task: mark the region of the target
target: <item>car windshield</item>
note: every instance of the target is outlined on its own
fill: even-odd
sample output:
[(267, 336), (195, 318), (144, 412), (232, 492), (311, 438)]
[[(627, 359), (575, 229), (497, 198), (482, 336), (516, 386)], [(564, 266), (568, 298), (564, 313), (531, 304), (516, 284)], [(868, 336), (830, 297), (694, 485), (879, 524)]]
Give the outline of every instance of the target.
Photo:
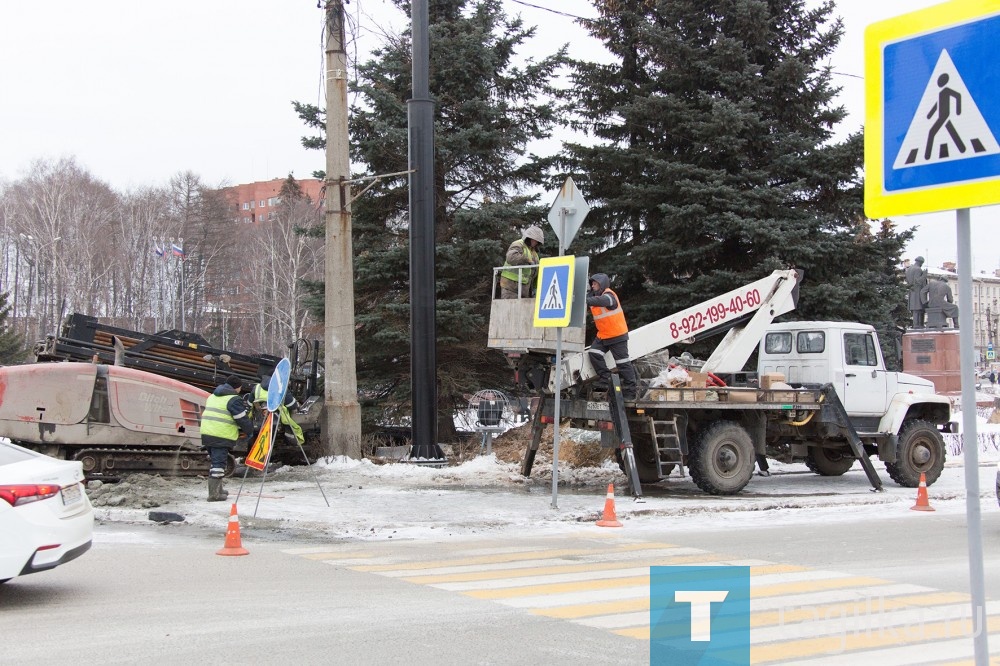
[(32, 459), (38, 456), (39, 454), (8, 444), (4, 442), (0, 442), (0, 466), (24, 461)]

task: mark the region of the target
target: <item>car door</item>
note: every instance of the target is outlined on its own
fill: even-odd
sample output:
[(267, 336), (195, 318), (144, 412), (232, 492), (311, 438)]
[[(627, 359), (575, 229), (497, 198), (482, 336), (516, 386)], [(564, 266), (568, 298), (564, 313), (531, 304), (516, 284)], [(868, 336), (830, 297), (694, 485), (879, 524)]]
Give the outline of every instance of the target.
[(886, 373), (880, 359), (880, 352), (873, 332), (843, 332), (843, 344), (845, 385), (842, 398), (849, 415), (880, 416), (884, 414), (886, 407)]

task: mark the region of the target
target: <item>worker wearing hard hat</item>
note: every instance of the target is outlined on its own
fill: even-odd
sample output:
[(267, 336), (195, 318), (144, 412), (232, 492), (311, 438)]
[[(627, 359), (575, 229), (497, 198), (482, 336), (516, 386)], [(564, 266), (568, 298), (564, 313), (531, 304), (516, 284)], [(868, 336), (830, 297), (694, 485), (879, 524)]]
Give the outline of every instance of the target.
[[(544, 242), (544, 234), (538, 226), (531, 226), (524, 231), (522, 238), (511, 243), (506, 254), (504, 268), (500, 275), (501, 298), (531, 297), (537, 274), (537, 266), (540, 260), (538, 249)], [(516, 268), (522, 266), (530, 266), (531, 268)]]

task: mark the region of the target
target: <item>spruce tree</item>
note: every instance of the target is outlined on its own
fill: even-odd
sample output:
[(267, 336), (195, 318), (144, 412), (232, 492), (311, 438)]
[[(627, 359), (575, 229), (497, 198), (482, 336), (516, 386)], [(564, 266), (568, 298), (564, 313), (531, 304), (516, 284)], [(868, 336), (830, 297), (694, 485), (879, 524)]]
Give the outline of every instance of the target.
[(798, 305), (791, 318), (857, 320), (885, 329), (905, 321), (905, 291), (896, 265), (911, 232), (899, 232), (889, 223), (881, 223), (874, 233), (863, 213), (862, 176), (863, 148), (860, 130), (838, 141), (834, 132), (845, 117), (827, 64), (842, 35), (841, 21), (832, 18), (833, 1), (809, 8), (803, 0), (654, 0), (639, 3), (593, 0), (600, 16), (584, 23), (614, 57), (609, 64), (574, 61), (574, 85), (567, 98), (575, 129), (586, 131), (595, 142), (567, 144), (565, 165), (594, 206), (578, 237), (578, 246), (592, 251), (591, 270), (612, 274), (632, 326), (650, 322), (789, 266), (805, 270)]
[[(500, 0), (437, 0), (430, 4), (430, 92), (435, 104), (436, 312), (439, 437), (446, 442), (454, 435), (453, 413), (465, 394), (484, 388), (509, 387), (512, 375), (501, 355), (486, 347), (492, 267), (502, 265), (506, 248), (527, 225), (544, 223), (545, 208), (523, 192), (540, 186), (551, 161), (526, 153), (530, 143), (549, 136), (555, 117), (551, 80), (566, 58), (563, 50), (537, 60), (519, 60), (518, 53), (534, 33), (518, 18), (506, 16)], [(388, 414), (408, 412), (410, 397), (410, 339), (408, 181), (406, 175), (388, 176), (352, 202), (358, 383), (367, 427)], [(409, 32), (392, 37), (359, 68), (351, 91), (357, 95), (350, 117), (351, 160), (368, 176), (404, 172), (408, 167), (407, 101), (411, 96), (411, 50)], [(296, 103), (296, 109), (308, 125), (321, 130), (322, 114), (314, 107)], [(321, 147), (321, 137), (305, 138), (304, 145)], [(393, 0), (404, 11), (409, 11), (409, 1)]]

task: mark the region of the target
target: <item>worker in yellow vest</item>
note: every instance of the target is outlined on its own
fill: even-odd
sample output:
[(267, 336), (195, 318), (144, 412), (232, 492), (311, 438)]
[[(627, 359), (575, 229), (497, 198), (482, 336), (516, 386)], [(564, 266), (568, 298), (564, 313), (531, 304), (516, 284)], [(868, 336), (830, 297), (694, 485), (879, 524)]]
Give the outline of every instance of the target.
[(235, 448), (241, 431), (247, 436), (249, 442), (253, 442), (254, 430), (247, 406), (240, 394), (243, 387), (242, 379), (235, 375), (230, 375), (223, 384), (218, 386), (208, 398), (201, 416), (200, 427), (202, 446), (209, 451), (210, 463), (208, 486), (208, 501), (224, 501), (229, 496), (223, 487), (223, 481), (230, 452)]
[[(509, 247), (505, 256), (504, 269), (500, 276), (501, 298), (525, 298), (531, 296), (537, 274), (537, 268), (540, 258), (538, 250), (544, 242), (544, 234), (538, 226), (531, 226), (524, 231), (522, 238), (514, 241)], [(531, 268), (517, 268), (521, 266), (533, 266)]]
[(628, 342), (628, 326), (618, 296), (610, 287), (610, 280), (606, 274), (600, 273), (591, 276), (586, 302), (590, 308), (597, 330), (597, 334), (588, 351), (590, 361), (607, 391), (611, 386), (611, 374), (604, 357), (605, 352), (610, 351), (615, 361), (621, 380), (621, 387), (624, 400), (634, 400), (637, 396), (637, 381), (634, 367), (629, 359)]
[[(300, 447), (304, 442), (304, 434), (301, 428), (294, 420), (291, 415), (290, 410), (297, 407), (298, 401), (290, 393), (286, 393), (283, 403), (278, 407), (279, 421), (287, 428), (286, 433), (290, 431)], [(267, 387), (270, 383), (271, 375), (266, 375), (261, 378), (261, 382), (254, 386), (252, 397), (252, 402), (255, 408), (255, 425), (263, 424), (263, 418), (267, 412), (267, 406), (268, 394)]]

